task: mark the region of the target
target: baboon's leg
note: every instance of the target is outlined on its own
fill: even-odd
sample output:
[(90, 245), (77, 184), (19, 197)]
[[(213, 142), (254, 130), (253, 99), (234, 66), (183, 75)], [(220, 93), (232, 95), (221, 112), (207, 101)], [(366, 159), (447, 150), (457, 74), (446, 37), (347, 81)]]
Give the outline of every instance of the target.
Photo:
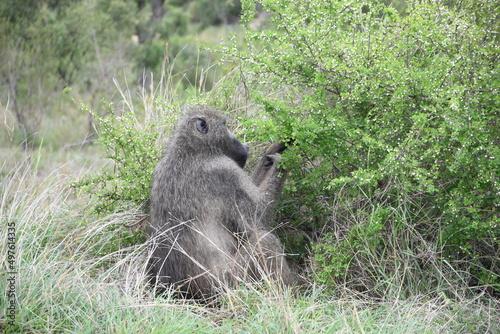
[(257, 231), (239, 250), (237, 256), (236, 263), (245, 265), (245, 275), (255, 280), (260, 280), (263, 278), (274, 280), (288, 286), (294, 285), (295, 279), (286, 261), (284, 252), (280, 242), (273, 234), (267, 231)]

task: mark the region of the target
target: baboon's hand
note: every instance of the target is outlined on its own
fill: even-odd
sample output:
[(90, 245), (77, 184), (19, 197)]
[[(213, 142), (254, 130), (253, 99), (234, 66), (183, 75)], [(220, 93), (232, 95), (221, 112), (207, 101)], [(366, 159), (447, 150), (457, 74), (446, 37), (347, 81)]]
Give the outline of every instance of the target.
[(285, 143), (281, 142), (276, 142), (278, 143), (273, 143), (268, 149), (265, 154), (266, 156), (269, 155), (273, 155), (277, 153), (280, 154), (284, 152), (286, 148)]
[[(280, 168), (279, 163), (281, 159), (281, 154), (286, 148), (285, 143), (279, 142), (281, 143), (273, 143), (270, 148), (268, 148), (265, 155), (260, 159), (255, 168), (252, 174), (252, 179), (257, 186), (262, 189), (265, 193), (270, 184), (274, 184), (277, 179), (281, 180), (286, 172), (286, 171)], [(276, 183), (282, 183), (282, 181)]]
[(262, 166), (267, 169), (269, 169), (278, 164), (281, 157), (282, 156), (278, 153), (274, 153), (276, 154), (271, 154), (265, 155), (263, 159), (262, 160)]

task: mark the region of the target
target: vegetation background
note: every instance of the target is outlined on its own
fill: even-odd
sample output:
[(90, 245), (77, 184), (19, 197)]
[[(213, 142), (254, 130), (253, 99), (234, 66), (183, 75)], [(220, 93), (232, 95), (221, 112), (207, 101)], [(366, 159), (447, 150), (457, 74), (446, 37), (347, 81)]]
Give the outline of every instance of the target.
[[(329, 1), (143, 0), (5, 0), (0, 2), (0, 164), (1, 168), (0, 231), (0, 298), (0, 330), (9, 333), (43, 333), (294, 332), (495, 333), (500, 332), (500, 192), (499, 5), (494, 0), (446, 1), (414, 0)], [(144, 267), (147, 254), (144, 231), (151, 173), (178, 114), (183, 104), (207, 103), (227, 114), (237, 135), (254, 148), (249, 167), (268, 142), (283, 140), (290, 144), (283, 161), (291, 172), (276, 219), (275, 231), (281, 238), (291, 261), (309, 285), (295, 294), (266, 282), (221, 293), (218, 308), (155, 295), (144, 283)], [(14, 320), (9, 317), (11, 302), (15, 304)]]

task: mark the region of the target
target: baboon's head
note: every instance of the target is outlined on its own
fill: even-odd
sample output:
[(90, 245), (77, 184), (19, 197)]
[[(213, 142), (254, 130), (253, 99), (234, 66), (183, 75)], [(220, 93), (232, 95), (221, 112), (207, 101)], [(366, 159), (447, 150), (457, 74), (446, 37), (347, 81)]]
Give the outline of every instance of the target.
[(225, 155), (231, 158), (243, 169), (248, 156), (249, 146), (241, 143), (228, 129), (226, 125), (226, 118), (208, 108), (189, 110), (185, 116), (180, 119), (175, 132), (176, 134), (173, 139), (176, 146), (181, 150), (183, 155)]

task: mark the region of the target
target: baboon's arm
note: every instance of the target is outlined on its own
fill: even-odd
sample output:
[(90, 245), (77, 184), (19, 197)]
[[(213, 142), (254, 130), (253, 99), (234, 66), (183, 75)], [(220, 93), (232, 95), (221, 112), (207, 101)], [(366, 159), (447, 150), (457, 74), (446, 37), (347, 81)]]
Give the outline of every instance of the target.
[(245, 238), (260, 224), (262, 213), (261, 204), (263, 201), (263, 195), (259, 188), (255, 185), (247, 173), (231, 159), (229, 157), (219, 156), (208, 160), (196, 177), (199, 178), (199, 183), (203, 188), (200, 193), (202, 194), (203, 202), (200, 206), (207, 212), (206, 214), (212, 216), (212, 220), (222, 222), (228, 230)]
[[(267, 150), (263, 157), (260, 159), (252, 173), (251, 177), (255, 185), (256, 185), (260, 188), (264, 181), (268, 178), (270, 173), (273, 174), (272, 169), (277, 167), (275, 163), (279, 158), (280, 155), (286, 148), (284, 143), (280, 142), (281, 143), (273, 143)], [(285, 172), (284, 171), (280, 169), (281, 172)]]
[(275, 143), (266, 151), (266, 155), (260, 159), (252, 174), (252, 179), (254, 183), (258, 187), (260, 192), (263, 196), (261, 204), (262, 206), (262, 213), (261, 222), (266, 226), (272, 219), (275, 205), (282, 193), (286, 177), (287, 171), (279, 167), (279, 162), (281, 155), (285, 148), (284, 143)]
[[(228, 157), (220, 157), (214, 158), (207, 162), (198, 176), (204, 175), (199, 183), (205, 185), (204, 193), (210, 194), (205, 200), (203, 207), (212, 208), (208, 211), (213, 211), (220, 215), (220, 220), (225, 221), (229, 230), (239, 234), (245, 238), (258, 228), (267, 227), (272, 218), (275, 205), (281, 194), (285, 180), (286, 172), (278, 167), (280, 155), (278, 146), (274, 146), (273, 150), (269, 149), (267, 153), (275, 153), (264, 156), (259, 162), (254, 173), (251, 178)], [(254, 181), (259, 179), (259, 185)], [(232, 218), (230, 220), (224, 219), (228, 217)]]

